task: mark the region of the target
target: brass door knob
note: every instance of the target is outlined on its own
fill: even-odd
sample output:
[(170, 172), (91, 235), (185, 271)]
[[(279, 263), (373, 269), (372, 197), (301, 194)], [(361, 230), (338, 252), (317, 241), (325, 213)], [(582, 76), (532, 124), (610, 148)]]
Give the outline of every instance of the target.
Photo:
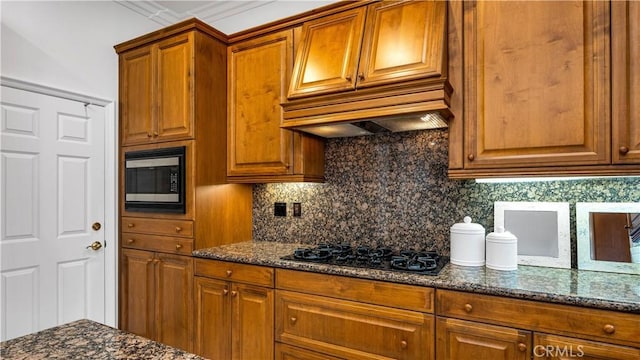
[(85, 248), (87, 249), (91, 249), (95, 251), (96, 251), (103, 247), (102, 246), (101, 242), (97, 241), (95, 241), (90, 245)]

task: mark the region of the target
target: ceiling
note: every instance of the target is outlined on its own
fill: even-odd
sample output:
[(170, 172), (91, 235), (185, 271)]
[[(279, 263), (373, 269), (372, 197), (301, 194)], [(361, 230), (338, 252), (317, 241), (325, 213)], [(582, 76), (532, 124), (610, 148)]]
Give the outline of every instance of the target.
[(334, 0), (226, 0), (191, 1), (112, 0), (128, 9), (164, 26), (168, 26), (189, 18), (196, 17), (222, 32), (226, 34), (231, 34), (323, 6), (338, 1)]

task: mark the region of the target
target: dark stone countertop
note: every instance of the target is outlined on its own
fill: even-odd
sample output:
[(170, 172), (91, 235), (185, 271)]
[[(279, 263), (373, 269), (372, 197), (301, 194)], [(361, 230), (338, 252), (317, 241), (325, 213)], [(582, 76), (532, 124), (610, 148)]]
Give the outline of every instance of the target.
[(166, 360), (173, 359), (187, 360), (204, 359), (200, 357), (160, 343), (88, 320), (80, 320), (44, 330), (0, 343), (0, 359), (88, 359), (97, 360), (104, 359), (147, 359)]
[(479, 267), (465, 267), (449, 264), (436, 276), (425, 275), (383, 270), (378, 270), (283, 260), (279, 258), (293, 253), (296, 248), (306, 246), (301, 244), (270, 242), (247, 241), (245, 242), (197, 250), (192, 253), (197, 257), (273, 267), (338, 275), (447, 289), (533, 300), (611, 310), (640, 314), (640, 275), (623, 274), (519, 265), (517, 271), (500, 271)]

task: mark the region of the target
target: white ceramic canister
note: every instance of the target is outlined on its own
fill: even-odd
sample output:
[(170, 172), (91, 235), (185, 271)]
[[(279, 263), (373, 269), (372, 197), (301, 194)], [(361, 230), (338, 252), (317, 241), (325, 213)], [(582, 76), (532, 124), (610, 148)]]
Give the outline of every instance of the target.
[(450, 229), (450, 263), (463, 266), (481, 266), (485, 265), (485, 230), (483, 226), (479, 224), (470, 222), (473, 220), (467, 216), (463, 219), (463, 223), (455, 223)]
[(497, 226), (495, 231), (486, 236), (486, 267), (491, 269), (508, 271), (513, 270), (517, 270), (517, 237), (508, 231), (507, 232), (503, 226)]

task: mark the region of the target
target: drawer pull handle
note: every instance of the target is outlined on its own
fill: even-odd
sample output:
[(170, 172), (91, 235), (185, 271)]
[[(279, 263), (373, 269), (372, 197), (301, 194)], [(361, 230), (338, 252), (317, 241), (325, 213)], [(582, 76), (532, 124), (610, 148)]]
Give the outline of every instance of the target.
[(468, 303), (464, 305), (464, 310), (468, 313), (469, 313), (473, 310), (473, 306), (470, 304)]
[(227, 277), (230, 277), (232, 274), (232, 270), (227, 270), (226, 273)]
[(223, 290), (223, 295), (227, 295), (229, 291), (226, 289)]
[(175, 231), (179, 233), (181, 230), (182, 232), (182, 228), (181, 227), (177, 227), (176, 226)]
[(153, 134), (154, 137), (160, 136), (159, 135), (158, 131), (154, 131)]
[(291, 324), (295, 324), (297, 322), (297, 318), (295, 317), (291, 317), (290, 320)]
[(176, 244), (176, 250), (180, 250), (183, 246), (184, 245), (178, 244)]
[(629, 148), (624, 146), (620, 147), (619, 150), (620, 154), (625, 155), (629, 152)]
[(126, 241), (130, 244), (135, 242), (135, 240), (130, 238), (131, 239), (129, 239)]
[(473, 161), (475, 158), (476, 157), (472, 154), (469, 154), (467, 158), (468, 158), (469, 161)]
[(519, 343), (518, 346), (518, 350), (522, 352), (525, 352), (527, 349), (527, 345), (523, 343)]
[(403, 340), (402, 342), (401, 340), (401, 347), (402, 349), (406, 349), (408, 345), (407, 341)]
[(349, 75), (348, 74), (345, 78), (346, 81), (350, 82), (352, 81), (352, 77)]
[(611, 334), (615, 333), (615, 326), (610, 324), (606, 324), (603, 328), (603, 331), (607, 334), (611, 335)]
[(136, 225), (134, 223), (128, 223), (128, 228), (132, 228)]
[(237, 291), (233, 291), (232, 290), (231, 295), (235, 297), (236, 295), (237, 297)]

